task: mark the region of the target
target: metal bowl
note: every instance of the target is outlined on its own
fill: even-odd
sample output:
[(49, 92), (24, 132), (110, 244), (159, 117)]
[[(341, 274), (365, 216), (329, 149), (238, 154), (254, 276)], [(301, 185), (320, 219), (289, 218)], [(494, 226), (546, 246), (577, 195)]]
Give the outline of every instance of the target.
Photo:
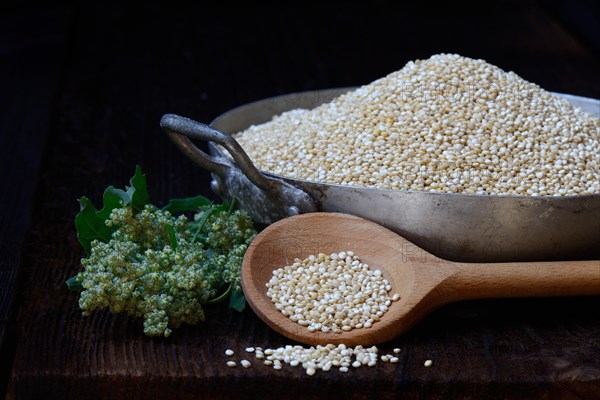
[[(209, 126), (178, 116), (166, 114), (161, 121), (161, 125), (183, 152), (199, 165), (213, 173), (212, 189), (224, 199), (236, 198), (242, 208), (251, 214), (255, 221), (268, 224), (290, 215), (317, 211), (340, 212), (356, 215), (373, 221), (387, 227), (436, 256), (449, 260), (471, 262), (487, 262), (597, 258), (600, 253), (600, 194), (555, 197), (452, 194), (370, 188), (340, 185), (285, 177), (257, 169), (238, 143), (229, 135), (242, 131), (252, 125), (263, 123), (282, 112), (299, 108), (313, 108), (353, 88), (341, 88), (297, 93), (265, 99), (238, 107), (219, 116)], [(600, 118), (600, 101), (571, 95), (556, 94), (596, 116)], [(210, 156), (203, 152), (192, 143), (190, 138), (209, 141)]]

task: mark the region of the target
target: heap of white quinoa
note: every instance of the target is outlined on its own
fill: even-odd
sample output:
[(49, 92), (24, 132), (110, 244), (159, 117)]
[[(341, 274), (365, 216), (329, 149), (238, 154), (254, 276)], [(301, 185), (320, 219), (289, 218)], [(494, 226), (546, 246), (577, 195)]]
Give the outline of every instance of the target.
[(235, 136), (261, 170), (294, 178), (346, 185), (434, 192), (552, 196), (600, 193), (600, 120), (518, 76), (482, 61), (450, 54), (439, 54), (428, 59), (410, 62), (402, 69), (312, 110), (295, 110), (287, 112), (262, 125), (253, 126)]
[(361, 262), (358, 256), (351, 251), (344, 251), (339, 253), (311, 255), (304, 260), (295, 259), (293, 264), (274, 270), (272, 278), (266, 285), (268, 296), (282, 314), (312, 332), (319, 331), (323, 332), (340, 333), (362, 328), (369, 328), (383, 317), (393, 302), (400, 298), (399, 294), (391, 294), (392, 287), (388, 280), (383, 277), (382, 271), (369, 269), (369, 265)]

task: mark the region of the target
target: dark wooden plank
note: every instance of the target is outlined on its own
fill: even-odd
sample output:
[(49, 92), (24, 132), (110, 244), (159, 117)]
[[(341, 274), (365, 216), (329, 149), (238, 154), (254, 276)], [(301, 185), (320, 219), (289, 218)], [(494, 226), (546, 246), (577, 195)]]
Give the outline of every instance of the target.
[[(207, 322), (178, 330), (169, 340), (143, 337), (141, 321), (100, 311), (87, 318), (80, 317), (76, 295), (67, 291), (63, 282), (78, 270), (81, 255), (72, 223), (77, 207), (76, 198), (85, 193), (97, 202), (107, 184), (125, 184), (137, 163), (147, 172), (152, 200), (160, 204), (170, 197), (209, 193), (208, 176), (182, 157), (157, 127), (162, 112), (177, 112), (206, 122), (231, 107), (270, 95), (307, 89), (363, 84), (401, 67), (406, 61), (445, 50), (483, 58), (552, 90), (599, 97), (598, 59), (536, 5), (516, 3), (490, 9), (463, 7), (435, 9), (414, 6), (399, 14), (378, 3), (379, 9), (361, 9), (350, 6), (322, 6), (323, 15), (300, 7), (278, 9), (258, 8), (212, 9), (188, 4), (170, 8), (98, 6), (77, 11), (69, 69), (54, 126), (57, 135), (49, 148), (40, 185), (35, 221), (23, 252), (23, 300), (19, 312), (17, 349), (7, 398), (206, 398), (291, 397), (447, 399), (557, 398), (568, 399), (600, 397), (600, 336), (599, 298), (486, 301), (452, 305), (436, 312), (409, 333), (380, 347), (385, 351), (401, 346), (401, 363), (343, 373), (319, 373), (309, 380), (300, 369), (285, 368), (278, 372), (258, 364), (249, 369), (225, 367), (224, 348), (240, 350), (249, 345), (279, 346), (290, 342), (271, 331), (249, 309), (240, 314), (221, 306), (209, 308)], [(425, 358), (434, 360), (433, 368), (423, 368)]]
[[(30, 215), (44, 146), (49, 130), (51, 114), (57, 90), (60, 70), (64, 60), (65, 16), (63, 11), (39, 9), (0, 15), (0, 110), (0, 181), (3, 185), (0, 194), (0, 393), (4, 392), (14, 351), (15, 342), (13, 321), (15, 300), (18, 284), (18, 269), (21, 258), (21, 249), (26, 230), (31, 220)], [(28, 30), (29, 24), (39, 24), (35, 31)]]

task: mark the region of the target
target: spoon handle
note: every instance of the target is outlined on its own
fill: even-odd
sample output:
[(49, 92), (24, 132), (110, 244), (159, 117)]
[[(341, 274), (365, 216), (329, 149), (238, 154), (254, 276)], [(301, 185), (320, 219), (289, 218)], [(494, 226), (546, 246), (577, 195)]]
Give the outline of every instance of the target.
[(600, 260), (583, 261), (508, 263), (490, 263), (486, 264), (472, 263), (453, 263), (456, 272), (444, 282), (454, 300), (461, 300), (485, 298), (514, 297), (576, 296), (583, 295), (600, 295)]

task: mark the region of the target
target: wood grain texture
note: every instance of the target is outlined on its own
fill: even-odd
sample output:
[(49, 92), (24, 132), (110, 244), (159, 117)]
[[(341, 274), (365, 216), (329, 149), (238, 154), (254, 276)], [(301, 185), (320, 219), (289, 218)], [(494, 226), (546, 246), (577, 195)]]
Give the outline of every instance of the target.
[[(383, 227), (365, 219), (346, 214), (321, 212), (290, 217), (272, 224), (259, 234), (248, 249), (242, 265), (242, 285), (249, 304), (260, 318), (272, 329), (293, 340), (312, 345), (338, 344), (343, 343), (350, 346), (379, 344), (393, 339), (406, 331), (436, 308), (455, 301), (492, 298), (512, 297), (600, 295), (600, 260), (561, 262), (479, 263), (456, 263), (438, 258)], [(282, 314), (267, 295), (266, 285), (272, 277), (274, 270), (290, 265), (297, 259), (305, 259), (311, 255), (339, 253), (343, 251), (352, 251), (372, 270), (379, 269), (394, 289), (389, 294), (398, 293), (401, 300), (392, 303), (384, 316), (369, 329), (363, 328), (339, 333), (310, 331)]]
[[(19, 282), (19, 269), (22, 247), (27, 228), (31, 222), (31, 215), (39, 170), (48, 136), (59, 84), (59, 79), (63, 62), (66, 21), (64, 10), (57, 9), (50, 12), (16, 12), (0, 16), (0, 116), (0, 195), (0, 250), (0, 395), (5, 392), (8, 375), (1, 372), (10, 369), (16, 340), (14, 323)], [(44, 24), (38, 30), (30, 32), (27, 28), (29, 23)], [(15, 82), (26, 82), (20, 86)]]
[[(210, 9), (201, 5), (179, 4), (167, 7), (100, 4), (72, 9), (73, 17), (68, 35), (69, 51), (63, 54), (64, 78), (55, 108), (45, 105), (51, 114), (51, 137), (45, 144), (33, 215), (20, 266), (19, 300), (12, 312), (16, 316), (14, 358), (7, 360), (9, 380), (7, 399), (204, 398), (256, 398), (260, 397), (303, 398), (452, 399), (502, 399), (511, 398), (580, 399), (600, 397), (600, 317), (600, 297), (577, 298), (473, 301), (446, 306), (436, 311), (404, 335), (381, 345), (382, 352), (401, 346), (400, 363), (344, 373), (319, 373), (309, 380), (300, 368), (286, 368), (280, 373), (257, 363), (250, 369), (226, 368), (223, 352), (228, 347), (240, 352), (245, 346), (280, 346), (291, 342), (267, 327), (249, 308), (241, 314), (220, 306), (208, 308), (206, 323), (178, 329), (170, 339), (153, 339), (142, 336), (142, 321), (101, 311), (83, 319), (77, 306), (77, 295), (66, 290), (64, 281), (79, 270), (82, 251), (76, 239), (73, 222), (79, 196), (88, 195), (97, 204), (106, 185), (125, 185), (139, 163), (147, 174), (152, 201), (160, 205), (170, 198), (201, 194), (211, 196), (208, 174), (196, 168), (175, 149), (158, 127), (160, 116), (168, 111), (206, 122), (232, 107), (269, 96), (303, 90), (364, 84), (400, 68), (406, 61), (446, 50), (486, 59), (550, 90), (600, 98), (599, 59), (535, 3), (514, 2), (497, 6), (408, 6), (399, 14), (382, 2), (371, 8), (322, 4), (318, 12), (300, 6), (278, 9), (246, 6)], [(29, 83), (16, 80), (6, 86), (15, 93), (36, 89)], [(44, 23), (29, 25), (31, 30), (43, 31)], [(433, 359), (432, 368), (423, 368), (424, 359)], [(8, 208), (2, 219), (20, 210)], [(2, 157), (12, 153), (3, 146)], [(14, 168), (17, 179), (25, 174)]]

